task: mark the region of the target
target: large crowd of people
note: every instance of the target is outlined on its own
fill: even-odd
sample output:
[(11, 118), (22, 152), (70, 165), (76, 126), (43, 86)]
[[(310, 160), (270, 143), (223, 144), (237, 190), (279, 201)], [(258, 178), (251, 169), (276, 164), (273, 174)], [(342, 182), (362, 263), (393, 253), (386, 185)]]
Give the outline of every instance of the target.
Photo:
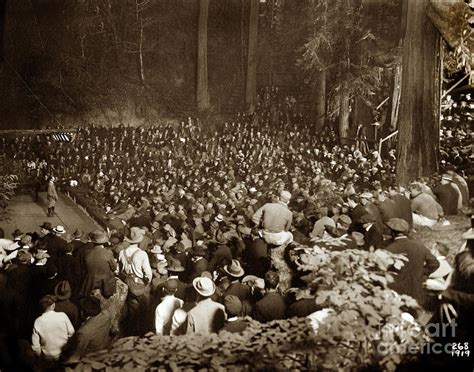
[(393, 285), (393, 289), (425, 303), (423, 283), (440, 266), (439, 262), (421, 242), (406, 238), (413, 227), (450, 223), (446, 218), (468, 208), (470, 191), (464, 175), (469, 171), (470, 154), (454, 150), (451, 141), (461, 146), (473, 133), (459, 130), (444, 130), (442, 140), (442, 175), (415, 180), (407, 189), (398, 185), (394, 177), (396, 162), (394, 150), (383, 156), (376, 151), (363, 154), (355, 145), (339, 145), (334, 130), (328, 127), (318, 134), (301, 113), (294, 99), (288, 98), (277, 105), (278, 90), (268, 89), (262, 93), (256, 114), (243, 114), (212, 128), (206, 128), (195, 118), (180, 123), (136, 128), (122, 127), (110, 128), (90, 126), (82, 129), (73, 144), (32, 137), (0, 138), (0, 149), (13, 155), (28, 175), (48, 178), (48, 216), (54, 216), (55, 184), (77, 198), (103, 226), (103, 230), (89, 232), (71, 231), (39, 220), (39, 231), (13, 232), (12, 239), (2, 236), (0, 240), (0, 284), (7, 294), (1, 304), (9, 315), (7, 333), (29, 341), (10, 344), (7, 349), (16, 347), (32, 359), (36, 355), (48, 364), (61, 358), (78, 359), (86, 353), (106, 348), (110, 339), (113, 311), (102, 306), (100, 300), (117, 294), (117, 277), (129, 288), (119, 335), (142, 335), (151, 331), (161, 335), (206, 334), (219, 331), (240, 332), (246, 328), (246, 315), (263, 322), (295, 316), (307, 316), (320, 309), (312, 299), (295, 299), (287, 290), (295, 278), (286, 281), (272, 254), (276, 247), (314, 244), (323, 241), (339, 243), (327, 245), (336, 249), (383, 249), (408, 255), (409, 261)]

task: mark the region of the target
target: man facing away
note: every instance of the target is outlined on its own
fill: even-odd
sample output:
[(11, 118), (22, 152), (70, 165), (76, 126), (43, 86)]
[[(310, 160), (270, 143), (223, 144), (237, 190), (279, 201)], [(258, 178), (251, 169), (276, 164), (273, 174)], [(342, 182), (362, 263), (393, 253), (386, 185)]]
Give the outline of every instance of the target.
[(62, 312), (55, 312), (55, 296), (47, 295), (40, 300), (40, 304), (43, 314), (35, 320), (32, 335), (32, 349), (37, 356), (41, 356), (47, 360), (58, 360), (64, 347), (69, 339), (74, 333), (74, 327), (66, 314)]
[(155, 330), (157, 335), (170, 335), (171, 328), (172, 324), (173, 316), (176, 310), (182, 308), (184, 304), (184, 301), (174, 296), (178, 288), (178, 284), (177, 280), (173, 279), (168, 279), (164, 284), (164, 292), (165, 296), (163, 298), (156, 308), (155, 313)]
[(422, 186), (418, 183), (414, 183), (410, 185), (411, 203), (413, 215), (413, 224), (421, 226), (431, 226), (435, 225), (438, 220), (444, 217), (444, 212), (442, 206), (430, 195), (422, 191)]
[(257, 227), (261, 226), (263, 229), (263, 238), (267, 244), (277, 245), (278, 246), (287, 244), (293, 241), (293, 234), (289, 231), (293, 220), (293, 213), (289, 210), (288, 205), (291, 199), (291, 194), (287, 191), (281, 191), (278, 201), (271, 203), (267, 203), (257, 210), (251, 219)]
[(200, 297), (200, 299), (195, 307), (188, 312), (187, 325), (187, 334), (197, 333), (205, 335), (218, 332), (225, 325), (226, 314), (224, 305), (221, 304), (212, 300), (211, 296), (215, 293), (216, 287), (213, 281), (206, 277), (198, 277), (193, 280), (193, 286)]
[(423, 306), (426, 302), (427, 297), (423, 285), (429, 275), (437, 269), (440, 264), (436, 257), (427, 249), (421, 241), (408, 238), (409, 225), (405, 220), (398, 218), (392, 218), (386, 224), (390, 229), (394, 238), (393, 242), (385, 250), (397, 254), (404, 254), (408, 260), (398, 272), (393, 283), (389, 284), (391, 288), (401, 294), (405, 294), (414, 298)]

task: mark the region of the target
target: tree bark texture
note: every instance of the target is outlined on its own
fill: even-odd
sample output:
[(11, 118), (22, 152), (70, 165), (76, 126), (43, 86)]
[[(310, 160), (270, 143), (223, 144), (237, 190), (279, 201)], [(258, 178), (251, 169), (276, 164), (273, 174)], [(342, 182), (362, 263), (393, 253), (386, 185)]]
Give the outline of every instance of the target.
[(207, 31), (209, 0), (200, 0), (199, 20), (198, 31), (198, 50), (197, 73), (197, 81), (196, 100), (198, 111), (204, 111), (210, 108), (210, 103), (208, 85), (207, 47)]
[(428, 176), (436, 172), (438, 168), (440, 108), (441, 84), (441, 40), (439, 34), (426, 15), (426, 10), (429, 0), (420, 0), (414, 1), (406, 0), (406, 13), (402, 16), (406, 18), (406, 31), (403, 42), (402, 82), (399, 114), (398, 155), (397, 180), (400, 184), (405, 185), (421, 176)]
[(398, 117), (400, 101), (401, 83), (401, 66), (397, 65), (393, 70), (393, 74), (391, 83), (390, 88), (390, 92), (392, 92), (392, 95), (389, 100), (386, 113), (384, 122), (382, 128), (382, 136), (385, 137), (387, 136), (397, 129), (398, 125)]
[[(342, 76), (341, 87), (339, 95), (339, 137), (348, 137), (349, 129), (350, 104), (350, 93), (348, 85), (348, 79), (344, 73)], [(341, 142), (345, 143), (344, 139), (341, 139)]]
[(247, 109), (251, 112), (255, 109), (257, 101), (257, 51), (258, 29), (259, 0), (250, 0), (249, 34), (248, 44), (247, 63), (246, 93), (245, 96)]
[(321, 131), (324, 127), (326, 114), (326, 70), (319, 70), (316, 75), (314, 86), (315, 108), (315, 126), (317, 131)]

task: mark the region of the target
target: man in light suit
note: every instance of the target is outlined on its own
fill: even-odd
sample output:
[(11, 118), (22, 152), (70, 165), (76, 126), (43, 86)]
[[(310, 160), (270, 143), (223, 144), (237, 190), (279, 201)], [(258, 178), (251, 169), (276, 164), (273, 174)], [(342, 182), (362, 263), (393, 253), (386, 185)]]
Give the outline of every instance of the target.
[(200, 334), (209, 334), (218, 332), (224, 325), (226, 319), (225, 306), (212, 300), (211, 296), (215, 293), (216, 287), (213, 281), (206, 277), (198, 277), (193, 280), (193, 286), (200, 298), (196, 306), (188, 312), (187, 329), (187, 334), (197, 333)]

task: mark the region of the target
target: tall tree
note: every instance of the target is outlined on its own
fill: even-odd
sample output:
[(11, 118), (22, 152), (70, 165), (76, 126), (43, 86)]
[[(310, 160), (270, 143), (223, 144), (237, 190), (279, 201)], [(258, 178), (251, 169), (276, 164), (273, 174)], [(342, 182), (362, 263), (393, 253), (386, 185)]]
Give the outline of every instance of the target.
[(403, 44), (402, 80), (399, 119), (397, 180), (402, 184), (406, 184), (419, 176), (427, 176), (437, 171), (438, 162), (441, 79), (441, 40), (440, 35), (427, 16), (426, 11), (429, 0), (420, 0), (416, 1), (404, 0), (406, 4), (403, 16), (406, 22)]
[(315, 106), (315, 125), (317, 130), (319, 131), (323, 129), (325, 123), (326, 113), (326, 82), (327, 78), (326, 69), (322, 68), (315, 72), (315, 77), (313, 85), (314, 90)]
[(258, 30), (259, 0), (250, 0), (249, 34), (248, 44), (247, 63), (246, 93), (246, 105), (248, 110), (252, 112), (255, 108), (257, 99), (257, 52)]
[[(310, 37), (304, 48), (302, 63), (303, 67), (313, 74), (313, 82), (318, 83), (319, 72), (326, 71), (327, 103), (326, 111), (328, 119), (336, 121), (340, 137), (348, 137), (350, 133), (350, 123), (366, 125), (373, 123), (372, 112), (382, 100), (379, 96), (382, 86), (381, 82), (382, 78), (381, 70), (385, 68), (388, 59), (393, 58), (392, 54), (383, 44), (383, 37), (373, 32), (374, 18), (369, 9), (368, 5), (358, 0), (311, 0), (307, 11), (310, 24)], [(365, 123), (355, 123), (352, 107), (353, 100), (357, 97), (360, 109), (356, 112), (363, 113)], [(324, 106), (322, 104), (318, 110), (323, 111)], [(356, 129), (355, 124), (352, 129)]]
[(204, 111), (210, 108), (210, 104), (208, 82), (207, 45), (207, 39), (209, 0), (200, 0), (198, 31), (198, 50), (197, 73), (197, 81), (196, 100), (198, 111)]

